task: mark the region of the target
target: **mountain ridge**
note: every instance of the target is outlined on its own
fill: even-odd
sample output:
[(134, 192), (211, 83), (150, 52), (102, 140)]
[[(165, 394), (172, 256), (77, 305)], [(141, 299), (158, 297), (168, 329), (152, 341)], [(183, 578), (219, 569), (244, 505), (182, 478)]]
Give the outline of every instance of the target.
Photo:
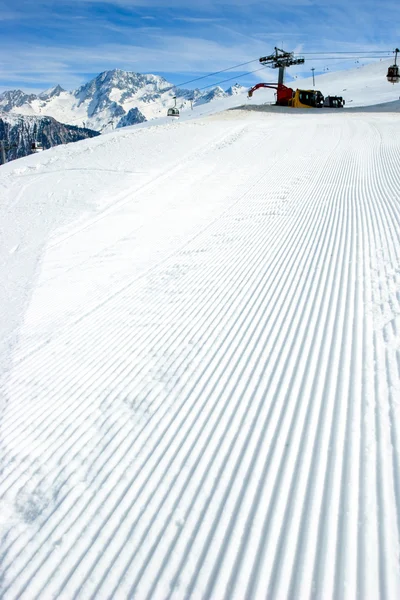
[(0, 94), (0, 110), (13, 114), (37, 116), (50, 116), (62, 123), (89, 128), (96, 131), (105, 132), (114, 128), (150, 120), (165, 115), (168, 108), (174, 105), (176, 99), (178, 109), (186, 109), (196, 105), (231, 96), (247, 89), (237, 84), (225, 91), (219, 86), (205, 90), (192, 90), (176, 87), (161, 76), (152, 74), (144, 74), (114, 69), (104, 71), (75, 90), (66, 91), (59, 84), (38, 94), (28, 94), (20, 90), (8, 90)]
[(37, 141), (41, 143), (44, 150), (59, 145), (82, 140), (100, 135), (99, 132), (89, 129), (61, 123), (49, 116), (32, 116), (11, 114), (0, 111), (0, 139), (6, 142), (10, 148), (6, 153), (6, 158), (8, 162), (31, 154), (31, 146), (33, 142)]

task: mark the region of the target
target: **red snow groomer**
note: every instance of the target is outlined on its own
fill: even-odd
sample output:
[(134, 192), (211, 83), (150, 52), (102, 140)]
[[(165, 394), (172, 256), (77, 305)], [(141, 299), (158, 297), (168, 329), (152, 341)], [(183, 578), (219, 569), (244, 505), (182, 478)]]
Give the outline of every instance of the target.
[(254, 91), (262, 87), (276, 89), (276, 105), (281, 106), (297, 108), (322, 108), (324, 101), (324, 97), (320, 91), (316, 90), (304, 90), (296, 89), (296, 91), (280, 83), (259, 83), (248, 90), (248, 97), (251, 98)]
[(270, 88), (276, 90), (276, 105), (283, 106), (289, 106), (291, 100), (292, 100), (294, 92), (292, 88), (289, 88), (283, 84), (279, 83), (258, 83), (248, 90), (248, 96), (250, 99), (255, 91), (260, 88)]

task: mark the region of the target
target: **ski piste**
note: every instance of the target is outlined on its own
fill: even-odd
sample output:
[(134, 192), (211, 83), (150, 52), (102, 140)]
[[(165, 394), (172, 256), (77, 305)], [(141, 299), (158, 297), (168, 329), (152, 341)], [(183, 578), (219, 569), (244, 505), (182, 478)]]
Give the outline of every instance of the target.
[(54, 149), (0, 167), (2, 248), (1, 355), (0, 597), (7, 599), (82, 598), (399, 598), (400, 462), (400, 211), (398, 102), (385, 111), (287, 112), (232, 110), (179, 122), (140, 126)]

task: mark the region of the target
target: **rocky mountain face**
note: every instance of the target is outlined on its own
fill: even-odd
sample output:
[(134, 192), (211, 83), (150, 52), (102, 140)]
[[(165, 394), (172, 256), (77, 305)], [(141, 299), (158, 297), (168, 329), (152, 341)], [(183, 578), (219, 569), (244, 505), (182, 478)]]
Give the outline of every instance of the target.
[(100, 135), (98, 132), (92, 130), (64, 124), (60, 123), (51, 117), (46, 117), (18, 116), (0, 112), (0, 140), (4, 141), (10, 148), (6, 154), (7, 161), (22, 157), (31, 154), (31, 148), (32, 142), (37, 141), (42, 143), (44, 150), (57, 145), (73, 142)]
[(136, 124), (147, 121), (142, 113), (136, 108), (131, 108), (129, 112), (122, 117), (116, 126), (119, 128)]
[(75, 91), (68, 92), (57, 86), (38, 95), (25, 93), (19, 90), (7, 91), (0, 95), (0, 110), (13, 114), (52, 116), (58, 121), (102, 132), (115, 128), (134, 124), (165, 115), (169, 107), (174, 106), (175, 99), (180, 110), (194, 106), (236, 94), (246, 89), (237, 84), (226, 91), (219, 87), (206, 91), (182, 89), (175, 87), (161, 76), (115, 70), (105, 71)]
[(135, 97), (145, 90), (144, 99), (142, 93), (141, 96), (143, 100), (153, 100), (158, 97), (163, 92), (170, 90), (173, 86), (167, 82), (164, 78), (153, 75), (145, 75), (117, 70), (103, 72), (95, 78), (74, 92), (73, 93), (78, 100), (78, 106), (83, 103), (87, 103), (87, 111), (89, 117), (101, 112), (113, 103), (121, 107), (128, 101)]
[(11, 90), (7, 91), (0, 95), (0, 106), (3, 111), (7, 112), (11, 111), (16, 108), (19, 108), (25, 105), (28, 105), (38, 97), (34, 94), (27, 94), (20, 90)]

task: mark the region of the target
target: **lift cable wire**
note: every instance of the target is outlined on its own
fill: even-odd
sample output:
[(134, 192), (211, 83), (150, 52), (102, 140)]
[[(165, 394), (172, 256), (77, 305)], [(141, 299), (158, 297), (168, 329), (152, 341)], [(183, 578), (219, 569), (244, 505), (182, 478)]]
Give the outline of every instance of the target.
[(219, 82), (210, 84), (201, 88), (197, 88), (199, 92), (200, 91), (206, 89), (210, 87), (214, 87), (226, 82), (231, 81), (235, 79), (238, 79), (247, 75), (263, 70), (265, 70), (265, 67), (262, 67), (255, 70), (250, 71), (227, 79), (225, 79)]
[[(294, 53), (294, 56), (314, 56), (313, 60), (336, 60), (340, 59), (333, 56), (323, 58), (316, 58), (317, 56), (337, 54), (357, 54), (357, 56), (350, 56), (345, 58), (350, 60), (354, 58), (383, 58), (380, 56), (374, 56), (380, 54), (391, 54), (394, 52), (390, 50), (372, 50), (368, 51), (354, 51), (353, 53), (350, 51), (314, 52), (298, 53)], [(246, 65), (259, 61), (259, 57), (246, 62), (242, 63), (214, 72), (182, 82), (173, 86), (173, 88), (181, 87), (197, 81), (211, 77)], [(375, 54), (372, 56), (360, 57), (361, 54)], [(200, 89), (205, 89), (212, 86), (206, 86)], [(257, 71), (258, 70), (249, 72), (249, 74)], [(241, 77), (245, 75), (240, 75), (236, 77)], [(235, 77), (231, 78), (235, 80)], [(229, 79), (223, 81), (229, 81)], [(212, 85), (218, 85), (217, 83)]]
[(350, 60), (361, 59), (365, 60), (372, 59), (378, 59), (385, 58), (387, 57), (378, 56), (374, 55), (376, 56), (349, 56), (341, 57), (343, 56), (337, 57), (314, 57), (310, 58), (310, 61), (321, 60)]
[(383, 53), (381, 54), (393, 53), (393, 51), (391, 50), (381, 50), (359, 51), (352, 51), (348, 50), (350, 51), (336, 51), (326, 52), (328, 51), (320, 52), (314, 52), (296, 53), (295, 51), (294, 55), (321, 55), (344, 54), (355, 54), (359, 55), (364, 54), (378, 54)]
[(259, 60), (258, 58), (237, 65), (208, 74), (180, 83), (172, 87), (180, 87), (199, 80), (214, 76), (215, 75), (232, 70), (236, 68), (250, 64), (254, 62), (258, 62)]
[[(199, 91), (212, 87), (215, 87), (221, 84), (237, 79), (241, 78), (254, 73), (264, 70), (269, 67), (263, 66), (263, 67), (250, 71), (237, 75), (233, 77), (222, 80), (197, 89)], [(350, 60), (362, 58), (382, 58), (379, 56), (367, 57), (355, 56), (350, 57), (338, 57), (336, 58), (332, 57), (332, 60)], [(204, 76), (198, 79), (202, 79), (215, 74), (225, 72), (236, 67), (232, 67), (229, 69), (225, 69), (216, 73)], [(327, 56), (324, 58), (314, 58), (311, 60), (328, 60)], [(249, 64), (256, 61), (250, 61), (247, 63), (242, 64)], [(192, 81), (196, 81), (197, 79), (192, 80)], [(239, 64), (235, 66), (240, 66)], [(184, 85), (183, 83), (179, 85)]]

